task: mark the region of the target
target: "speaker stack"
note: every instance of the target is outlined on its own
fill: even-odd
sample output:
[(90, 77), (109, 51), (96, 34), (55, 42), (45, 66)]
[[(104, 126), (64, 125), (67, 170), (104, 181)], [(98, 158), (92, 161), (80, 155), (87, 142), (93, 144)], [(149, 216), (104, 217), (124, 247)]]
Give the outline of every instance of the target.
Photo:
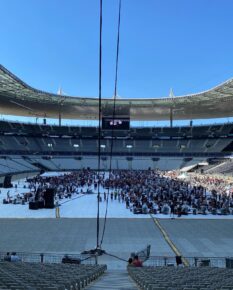
[(29, 202), (29, 209), (32, 210), (36, 210), (40, 207), (38, 207), (38, 202)]
[(54, 189), (52, 188), (48, 188), (44, 194), (44, 208), (50, 208), (48, 209), (54, 208)]
[(34, 210), (35, 210), (39, 209), (44, 208), (44, 200), (40, 201), (29, 202), (29, 209)]
[(12, 175), (6, 175), (4, 179), (3, 186), (5, 188), (11, 188), (12, 186), (11, 181)]

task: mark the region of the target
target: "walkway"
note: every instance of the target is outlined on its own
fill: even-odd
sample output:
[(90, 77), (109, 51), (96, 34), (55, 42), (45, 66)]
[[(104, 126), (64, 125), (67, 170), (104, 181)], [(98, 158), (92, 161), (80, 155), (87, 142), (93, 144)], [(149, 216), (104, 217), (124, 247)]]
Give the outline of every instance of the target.
[(138, 290), (137, 286), (136, 285), (131, 279), (128, 274), (126, 270), (123, 271), (119, 270), (114, 270), (116, 271), (110, 270), (112, 271), (106, 271), (104, 275), (102, 276), (95, 282), (85, 289), (92, 290), (100, 290), (105, 289), (110, 290), (108, 289), (115, 290), (113, 289), (120, 290)]

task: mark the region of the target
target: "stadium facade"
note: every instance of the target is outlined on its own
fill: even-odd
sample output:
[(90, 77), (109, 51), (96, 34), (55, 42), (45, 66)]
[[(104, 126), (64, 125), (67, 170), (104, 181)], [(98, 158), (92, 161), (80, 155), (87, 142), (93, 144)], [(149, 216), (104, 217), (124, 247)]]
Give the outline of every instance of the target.
[[(233, 110), (233, 80), (229, 80), (210, 90), (196, 94), (177, 97), (154, 99), (117, 99), (114, 120), (111, 120), (114, 99), (102, 99), (102, 121), (107, 123), (106, 127), (101, 129), (101, 169), (108, 169), (111, 144), (113, 141), (112, 154), (112, 169), (138, 169), (159, 168), (163, 170), (179, 169), (185, 167), (192, 168), (203, 162), (229, 157), (233, 149), (233, 123), (215, 125), (193, 126), (191, 121), (189, 126), (172, 127), (173, 120), (187, 120), (231, 117)], [(98, 120), (98, 99), (92, 98), (71, 97), (47, 93), (30, 87), (2, 66), (0, 66), (0, 88), (1, 114), (5, 115), (56, 118), (59, 120), (59, 126), (43, 124), (30, 124), (4, 121), (0, 121), (0, 175), (36, 172), (42, 170), (75, 170), (89, 167), (93, 169), (98, 169), (98, 153), (99, 131), (97, 127), (79, 126), (61, 126), (61, 119)], [(170, 121), (170, 127), (149, 127), (145, 128), (135, 127), (130, 128), (129, 123), (133, 120), (165, 120)], [(118, 127), (112, 130), (110, 125)]]

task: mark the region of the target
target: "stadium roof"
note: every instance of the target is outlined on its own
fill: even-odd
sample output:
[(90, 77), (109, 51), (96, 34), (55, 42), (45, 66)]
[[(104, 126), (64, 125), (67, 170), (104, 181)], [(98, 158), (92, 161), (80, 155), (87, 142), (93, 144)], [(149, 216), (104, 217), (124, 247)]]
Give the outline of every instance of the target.
[[(126, 116), (129, 112), (131, 120), (170, 120), (171, 110), (173, 115), (173, 120), (180, 120), (220, 118), (233, 116), (233, 78), (209, 90), (202, 92), (178, 97), (135, 99), (117, 99), (116, 103), (117, 115)], [(98, 119), (98, 98), (75, 97), (53, 94), (32, 88), (2, 66), (0, 64), (0, 113), (9, 115), (20, 116), (58, 118), (60, 110), (62, 118), (69, 119), (77, 119), (94, 120)], [(113, 99), (102, 99), (103, 111), (105, 115), (111, 115), (113, 102)]]

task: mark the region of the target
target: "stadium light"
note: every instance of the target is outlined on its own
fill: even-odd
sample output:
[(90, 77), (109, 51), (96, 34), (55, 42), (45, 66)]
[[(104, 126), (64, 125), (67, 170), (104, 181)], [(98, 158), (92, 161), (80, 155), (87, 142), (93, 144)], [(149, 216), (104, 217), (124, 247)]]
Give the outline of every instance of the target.
[(73, 144), (73, 147), (78, 148), (79, 146), (79, 144)]
[(106, 145), (105, 144), (101, 144), (100, 147), (102, 148), (106, 148)]
[(49, 146), (47, 147), (52, 147), (54, 145), (51, 143), (46, 144)]
[(160, 145), (158, 144), (153, 144), (153, 148), (160, 148)]
[(129, 144), (125, 146), (127, 147), (126, 148), (130, 149), (134, 146)]

